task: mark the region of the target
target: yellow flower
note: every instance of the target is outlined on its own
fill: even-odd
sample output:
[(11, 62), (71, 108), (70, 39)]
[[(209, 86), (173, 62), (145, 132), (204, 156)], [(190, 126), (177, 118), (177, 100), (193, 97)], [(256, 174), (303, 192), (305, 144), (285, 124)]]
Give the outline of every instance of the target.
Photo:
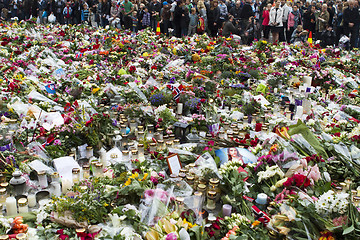
[(92, 90), (92, 94), (94, 94), (101, 89), (99, 88), (93, 88)]
[(140, 181), (144, 181), (148, 176), (148, 173), (145, 173), (144, 176)]
[(128, 178), (128, 179), (125, 183), (124, 185), (127, 186), (131, 184), (131, 178)]
[(129, 177), (133, 179), (138, 178), (139, 174), (136, 172), (134, 173)]
[(105, 208), (106, 207), (110, 205), (106, 203), (105, 203), (103, 204)]
[(183, 224), (186, 225), (186, 223), (189, 229), (194, 227), (198, 225), (197, 224), (193, 224), (190, 222), (188, 222), (185, 218), (183, 220)]

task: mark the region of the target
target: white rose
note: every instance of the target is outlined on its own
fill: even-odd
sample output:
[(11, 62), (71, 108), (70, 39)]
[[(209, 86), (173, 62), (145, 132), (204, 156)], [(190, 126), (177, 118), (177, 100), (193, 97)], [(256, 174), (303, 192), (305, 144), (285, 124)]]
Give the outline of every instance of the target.
[(272, 185), (270, 188), (270, 189), (273, 193), (277, 188), (276, 186)]

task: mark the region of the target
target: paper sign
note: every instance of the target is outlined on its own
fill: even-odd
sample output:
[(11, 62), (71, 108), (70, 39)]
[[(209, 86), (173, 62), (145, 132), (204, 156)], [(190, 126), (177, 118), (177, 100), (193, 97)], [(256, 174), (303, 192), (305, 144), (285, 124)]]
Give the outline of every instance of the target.
[(256, 95), (258, 96), (254, 96), (254, 98), (258, 103), (259, 101), (262, 106), (266, 106), (270, 104), (262, 95)]
[(178, 175), (180, 170), (182, 167), (178, 154), (174, 154), (172, 155), (171, 155), (166, 158), (167, 160), (168, 166), (171, 174), (175, 174)]
[(68, 156), (66, 157), (61, 157), (53, 160), (54, 165), (57, 171), (62, 178), (63, 179), (67, 179), (72, 180), (72, 169), (75, 168), (80, 168), (79, 164), (75, 161), (73, 157)]

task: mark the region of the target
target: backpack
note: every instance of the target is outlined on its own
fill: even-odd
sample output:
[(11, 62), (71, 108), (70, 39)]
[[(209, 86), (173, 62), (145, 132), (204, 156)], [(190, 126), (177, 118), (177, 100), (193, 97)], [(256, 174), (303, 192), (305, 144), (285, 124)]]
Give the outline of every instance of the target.
[(200, 17), (198, 21), (197, 30), (198, 33), (203, 33), (205, 30), (205, 25), (204, 18)]

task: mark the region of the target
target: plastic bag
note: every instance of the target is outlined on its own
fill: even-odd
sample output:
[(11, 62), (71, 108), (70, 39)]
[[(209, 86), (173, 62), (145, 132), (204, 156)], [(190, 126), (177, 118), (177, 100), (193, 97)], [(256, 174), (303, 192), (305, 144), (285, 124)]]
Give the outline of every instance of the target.
[(174, 186), (171, 186), (167, 191), (165, 185), (159, 184), (156, 189), (151, 189), (145, 190), (144, 195), (144, 199), (141, 200), (140, 208), (141, 212), (141, 222), (149, 226), (154, 226), (157, 222), (160, 219), (169, 213), (168, 206), (173, 192)]
[(48, 18), (48, 21), (51, 23), (55, 23), (56, 22), (56, 18), (53, 13), (51, 13)]

